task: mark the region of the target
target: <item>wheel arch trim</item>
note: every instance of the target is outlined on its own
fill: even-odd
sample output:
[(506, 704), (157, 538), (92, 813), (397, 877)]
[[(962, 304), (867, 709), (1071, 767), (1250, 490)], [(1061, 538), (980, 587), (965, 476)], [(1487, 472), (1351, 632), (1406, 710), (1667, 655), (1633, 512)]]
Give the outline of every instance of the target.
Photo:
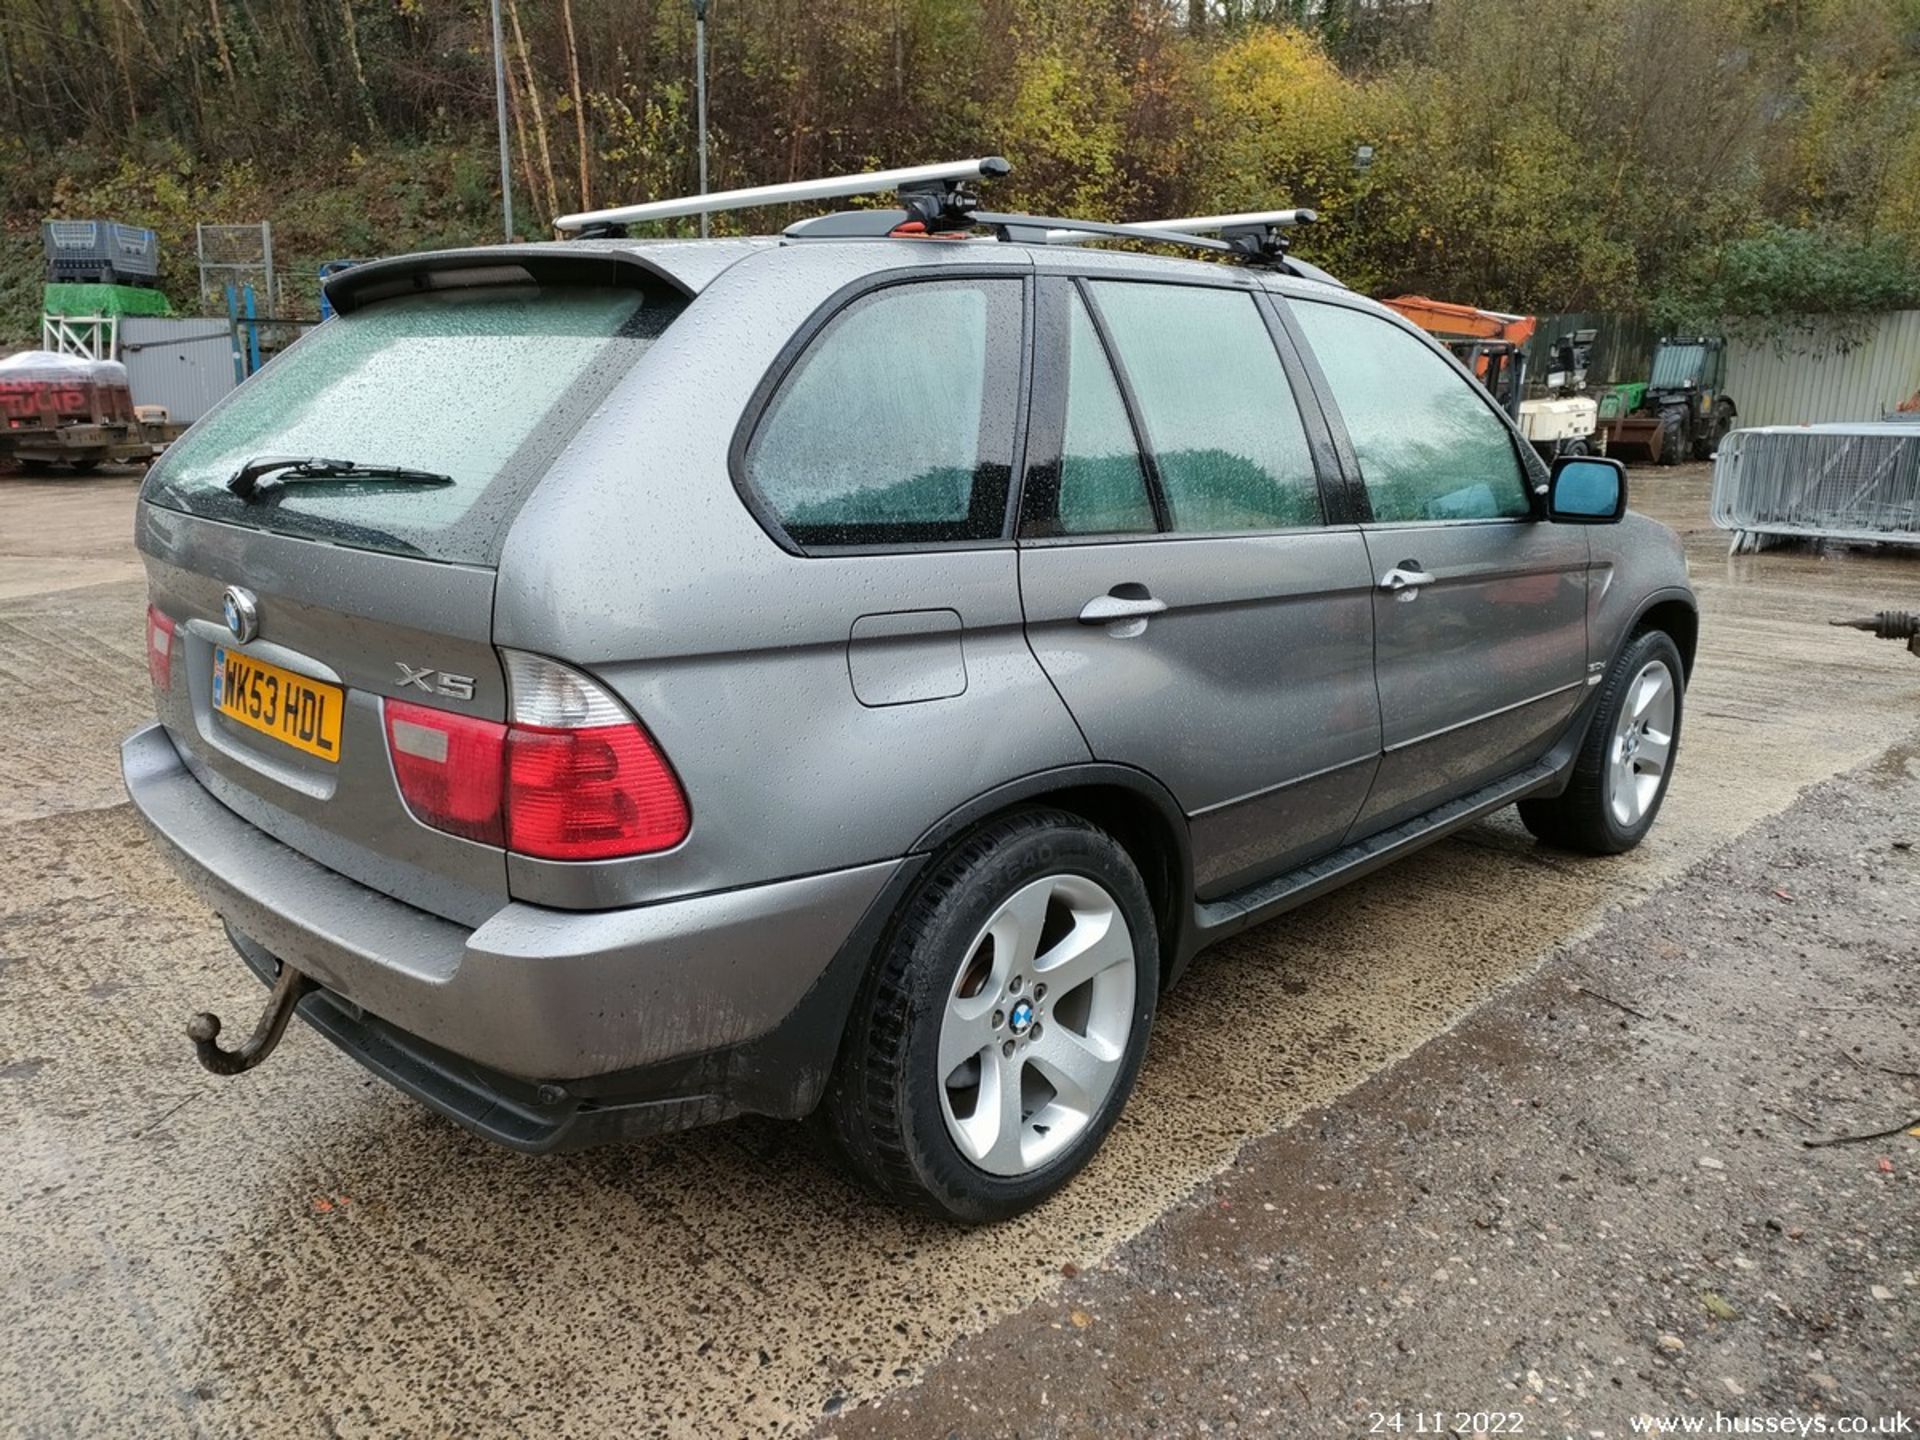
[(1038, 771), (990, 788), (956, 807), (925, 830), (910, 848), (915, 854), (940, 850), (971, 828), (1023, 804), (1052, 803), (1106, 828), (1114, 828), (1114, 812), (1099, 802), (1103, 794), (1131, 807), (1128, 822), (1150, 815), (1153, 833), (1142, 834), (1133, 822), (1118, 827), (1133, 832), (1114, 835), (1139, 866), (1155, 902), (1161, 937), (1163, 989), (1177, 976), (1194, 950), (1194, 871), (1187, 817), (1170, 791), (1149, 773), (1129, 766), (1102, 762), (1084, 762)]
[(1668, 630), (1680, 651), (1684, 669), (1683, 681), (1690, 681), (1695, 666), (1699, 629), (1699, 612), (1697, 598), (1690, 589), (1670, 585), (1651, 592), (1641, 600), (1624, 627), (1608, 661), (1609, 667), (1635, 635), (1647, 627), (1654, 612), (1683, 613), (1688, 617), (1682, 632), (1663, 625), (1656, 627)]

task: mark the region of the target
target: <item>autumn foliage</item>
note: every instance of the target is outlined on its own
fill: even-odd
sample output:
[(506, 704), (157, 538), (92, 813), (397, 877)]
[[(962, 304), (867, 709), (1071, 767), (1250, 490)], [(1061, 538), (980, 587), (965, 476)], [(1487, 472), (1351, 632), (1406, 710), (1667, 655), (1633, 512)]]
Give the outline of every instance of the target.
[[(1325, 217), (1301, 252), (1364, 289), (1411, 289), (1514, 310), (1634, 309), (1695, 316), (1732, 303), (1801, 310), (1920, 302), (1920, 0), (1000, 0), (711, 0), (713, 176), (715, 188), (971, 154), (1003, 152), (1017, 167), (996, 205), (1119, 220), (1305, 203)], [(171, 288), (190, 299), (193, 222), (272, 219), (295, 311), (317, 260), (498, 237), (499, 186), (487, 4), (469, 0), (0, 0), (1, 340), (31, 323), (40, 216), (104, 214), (164, 230)], [(512, 177), (520, 232), (540, 236), (556, 212), (694, 189), (691, 7), (683, 0), (505, 0)], [(790, 216), (729, 216), (725, 227), (768, 228)]]

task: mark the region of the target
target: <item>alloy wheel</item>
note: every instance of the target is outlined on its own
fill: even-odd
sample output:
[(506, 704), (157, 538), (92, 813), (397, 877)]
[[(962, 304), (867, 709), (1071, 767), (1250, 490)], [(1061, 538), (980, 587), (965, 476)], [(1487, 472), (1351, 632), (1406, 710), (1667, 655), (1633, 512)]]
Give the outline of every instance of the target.
[(1070, 1146), (1099, 1112), (1120, 1074), (1134, 1019), (1136, 978), (1133, 939), (1119, 904), (1100, 884), (1082, 875), (1049, 875), (1024, 885), (998, 907), (975, 938), (950, 988), (936, 1048), (941, 1104), (949, 1135), (967, 1160), (993, 1175), (1018, 1176), (1042, 1167)]
[(1677, 693), (1672, 673), (1663, 660), (1653, 660), (1643, 667), (1628, 686), (1610, 744), (1607, 783), (1607, 802), (1615, 822), (1628, 831), (1640, 823), (1656, 800), (1671, 758), (1677, 705)]

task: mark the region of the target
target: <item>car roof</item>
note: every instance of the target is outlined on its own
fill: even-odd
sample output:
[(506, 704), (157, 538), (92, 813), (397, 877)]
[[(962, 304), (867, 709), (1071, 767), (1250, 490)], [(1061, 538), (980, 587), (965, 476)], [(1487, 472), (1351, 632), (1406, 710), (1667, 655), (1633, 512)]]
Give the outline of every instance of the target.
[[(997, 240), (986, 237), (955, 239), (916, 237), (845, 239), (807, 239), (767, 235), (700, 239), (587, 238), (502, 244), (406, 254), (369, 262), (331, 276), (324, 286), (333, 307), (344, 312), (394, 293), (422, 288), (426, 275), (483, 272), (514, 264), (542, 269), (554, 264), (594, 269), (626, 265), (638, 267), (691, 298), (740, 261), (767, 251), (832, 249), (870, 254), (874, 270), (894, 269), (929, 255), (928, 246), (940, 246), (943, 262), (952, 259), (951, 246), (991, 246), (998, 259), (1017, 253), (1044, 270), (1060, 273), (1097, 273), (1108, 270), (1190, 279), (1222, 267), (1220, 262), (1146, 252)], [(1351, 295), (1342, 288), (1260, 267), (1229, 265), (1231, 273), (1282, 293)]]

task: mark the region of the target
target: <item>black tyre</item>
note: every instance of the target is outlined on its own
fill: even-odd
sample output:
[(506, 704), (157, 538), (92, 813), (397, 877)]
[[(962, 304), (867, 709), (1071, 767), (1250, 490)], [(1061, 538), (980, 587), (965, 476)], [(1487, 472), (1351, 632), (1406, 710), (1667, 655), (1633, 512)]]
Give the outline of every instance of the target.
[(989, 1223), (1027, 1210), (1066, 1183), (1097, 1150), (1127, 1100), (1144, 1054), (1159, 994), (1158, 938), (1149, 893), (1127, 852), (1105, 832), (1066, 812), (1033, 809), (1002, 818), (970, 834), (933, 865), (906, 902), (859, 998), (823, 1106), (826, 1125), (852, 1172), (883, 1195), (965, 1223)]
[(1520, 801), (1518, 810), (1529, 832), (1548, 844), (1596, 855), (1618, 854), (1637, 846), (1657, 818), (1677, 758), (1683, 714), (1684, 672), (1679, 650), (1665, 630), (1640, 631), (1624, 647), (1607, 674), (1566, 790), (1558, 797)]
[(75, 474), (87, 474), (97, 470), (102, 462), (98, 459), (78, 459), (70, 462), (70, 466)]
[(1697, 440), (1694, 458), (1703, 461), (1711, 459), (1733, 427), (1735, 415), (1732, 405), (1724, 399), (1715, 401), (1709, 423), (1705, 431)]
[(1662, 446), (1659, 463), (1665, 466), (1677, 465), (1690, 458), (1692, 445), (1688, 412), (1681, 408), (1669, 408), (1661, 412), (1661, 424)]

